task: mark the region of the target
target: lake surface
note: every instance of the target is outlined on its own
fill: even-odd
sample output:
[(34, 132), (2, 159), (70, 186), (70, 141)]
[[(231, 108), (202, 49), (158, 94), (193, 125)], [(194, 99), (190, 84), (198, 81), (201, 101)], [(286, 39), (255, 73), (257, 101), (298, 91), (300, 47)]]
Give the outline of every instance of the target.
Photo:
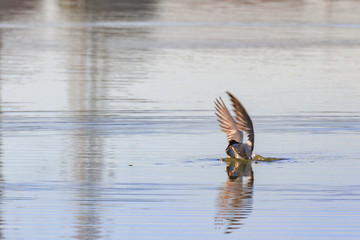
[[(319, 0), (291, 1), (163, 1), (159, 0), (117, 1), (3, 0), (0, 6), (0, 239), (257, 239), (360, 239), (360, 33), (359, 2), (354, 0), (334, 1)], [(217, 125), (213, 101), (220, 95), (229, 106), (226, 90), (233, 93), (244, 104), (253, 120), (255, 128), (255, 154), (286, 159), (273, 162), (252, 162), (254, 179), (230, 180), (226, 172), (227, 163), (219, 160), (225, 157), (226, 137)]]

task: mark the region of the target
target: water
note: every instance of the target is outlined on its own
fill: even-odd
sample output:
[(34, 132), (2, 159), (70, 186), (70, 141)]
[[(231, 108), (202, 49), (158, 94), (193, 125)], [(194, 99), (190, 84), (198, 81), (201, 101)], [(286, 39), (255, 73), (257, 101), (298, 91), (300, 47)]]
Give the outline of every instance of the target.
[[(360, 30), (357, 1), (179, 1), (58, 1), (33, 0), (29, 1), (1, 1), (0, 6), (0, 202), (0, 239), (121, 239), (356, 239), (360, 238), (360, 179), (359, 175), (360, 103)], [(219, 160), (225, 156), (226, 139), (216, 123), (213, 100), (220, 95), (229, 104), (225, 93), (227, 89), (242, 101), (253, 119), (255, 130), (255, 153), (265, 156), (285, 158), (281, 161), (252, 163), (254, 179), (230, 181), (225, 170), (227, 163)]]

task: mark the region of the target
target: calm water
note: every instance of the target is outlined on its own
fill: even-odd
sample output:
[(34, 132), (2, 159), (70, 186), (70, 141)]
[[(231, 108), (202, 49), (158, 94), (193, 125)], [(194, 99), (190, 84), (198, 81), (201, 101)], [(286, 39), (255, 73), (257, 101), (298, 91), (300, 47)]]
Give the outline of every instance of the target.
[[(56, 0), (0, 1), (0, 239), (360, 239), (360, 33), (359, 2), (354, 0), (335, 1), (317, 0), (291, 1), (170, 1), (142, 0), (136, 1)], [(253, 163), (254, 180), (230, 181), (225, 171), (227, 163), (219, 161), (225, 154), (226, 138), (217, 125), (214, 113), (213, 100), (220, 95), (229, 103), (225, 93), (228, 89), (243, 102), (253, 119), (255, 128), (255, 154), (287, 159), (269, 163)], [(239, 172), (251, 166), (239, 165)]]

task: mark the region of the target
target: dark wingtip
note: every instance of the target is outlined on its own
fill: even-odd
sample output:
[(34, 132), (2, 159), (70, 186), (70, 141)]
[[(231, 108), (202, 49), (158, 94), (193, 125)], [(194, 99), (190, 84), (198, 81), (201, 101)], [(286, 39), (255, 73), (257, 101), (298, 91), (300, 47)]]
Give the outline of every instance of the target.
[(235, 98), (233, 94), (232, 95), (229, 91), (225, 91), (231, 99)]

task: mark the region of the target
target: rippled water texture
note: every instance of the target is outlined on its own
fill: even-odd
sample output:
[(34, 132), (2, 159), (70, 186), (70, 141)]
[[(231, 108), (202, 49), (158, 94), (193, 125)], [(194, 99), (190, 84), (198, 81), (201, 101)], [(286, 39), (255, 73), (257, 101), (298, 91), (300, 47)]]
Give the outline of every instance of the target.
[[(0, 239), (299, 239), (360, 239), (360, 104), (360, 33), (359, 2), (354, 0), (332, 1), (324, 0), (284, 1), (171, 1), (141, 0), (137, 1), (63, 0), (1, 0), (0, 8)], [(279, 161), (234, 162), (220, 161), (225, 156), (226, 138), (217, 125), (214, 113), (214, 99), (221, 96), (229, 106), (225, 90), (232, 92), (244, 104), (253, 120), (255, 128), (255, 153), (264, 156), (284, 159)]]

